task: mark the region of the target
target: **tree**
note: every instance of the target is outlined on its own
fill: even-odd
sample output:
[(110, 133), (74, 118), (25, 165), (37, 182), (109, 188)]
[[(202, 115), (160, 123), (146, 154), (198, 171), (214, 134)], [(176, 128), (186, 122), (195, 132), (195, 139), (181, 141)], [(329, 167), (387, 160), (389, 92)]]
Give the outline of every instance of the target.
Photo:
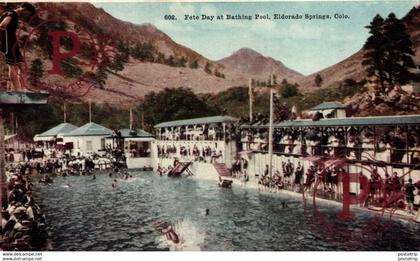
[(166, 88), (159, 92), (151, 92), (145, 95), (144, 100), (140, 108), (144, 113), (146, 122), (153, 124), (166, 121), (208, 116), (212, 115), (216, 115), (220, 113), (220, 110), (209, 105), (202, 99), (193, 93), (191, 89), (180, 87), (182, 88)]
[(93, 80), (95, 84), (96, 82), (97, 88), (102, 89), (104, 89), (108, 76), (104, 69), (103, 68), (99, 68), (94, 75)]
[(79, 61), (73, 58), (67, 58), (69, 59), (62, 60), (60, 64), (61, 67), (64, 72), (65, 76), (71, 77), (75, 77), (75, 78), (79, 77), (83, 74), (83, 70), (79, 67), (78, 62)]
[(173, 56), (171, 54), (169, 57), (165, 62), (165, 64), (166, 64), (173, 67), (174, 65), (175, 67), (175, 61)]
[(273, 74), (271, 77), (271, 74), (270, 74), (267, 81), (267, 86), (271, 87), (273, 82), (273, 85), (277, 84), (277, 76)]
[(397, 18), (394, 13), (390, 13), (385, 22), (384, 29), (385, 37), (387, 40), (387, 47), (388, 54), (385, 58), (385, 70), (387, 73), (388, 79), (387, 79), (390, 86), (394, 86), (396, 84), (406, 84), (415, 76), (408, 70), (416, 68), (412, 57), (414, 54), (412, 47), (412, 43), (410, 39), (410, 35), (406, 32), (405, 26), (401, 20)]
[(177, 64), (178, 67), (186, 67), (187, 60), (186, 59), (183, 55), (178, 61)]
[(212, 65), (208, 62), (207, 61), (204, 69), (204, 70), (206, 73), (211, 74), (212, 74), (211, 67)]
[(37, 58), (32, 61), (30, 69), (30, 73), (29, 80), (32, 86), (36, 87), (40, 82), (40, 80), (44, 75), (43, 63), (42, 63), (41, 59)]
[(189, 67), (193, 69), (197, 69), (199, 67), (198, 62), (199, 61), (195, 60), (191, 63), (190, 63)]
[[(66, 22), (62, 21), (58, 21), (60, 22), (47, 22), (38, 27), (38, 37), (36, 38), (36, 42), (38, 46), (41, 46), (44, 53), (49, 56), (50, 60), (52, 57), (53, 51), (52, 40), (50, 36), (49, 35), (50, 32), (55, 31), (66, 31), (68, 26), (67, 26)], [(68, 38), (64, 37), (60, 38), (60, 44), (64, 44), (65, 48), (70, 48), (71, 43), (70, 42)]]
[(123, 55), (122, 55), (118, 53), (115, 58), (111, 65), (110, 64), (110, 69), (114, 70), (115, 72), (122, 71), (124, 68), (124, 59)]
[(130, 53), (132, 57), (141, 61), (146, 62), (154, 62), (154, 54), (156, 50), (152, 43), (148, 42), (150, 43), (138, 44), (136, 45), (130, 49)]
[(123, 63), (127, 63), (129, 61), (130, 49), (128, 46), (128, 44), (123, 42), (119, 42), (117, 46), (118, 52)]
[(370, 37), (366, 41), (363, 47), (367, 51), (364, 55), (364, 59), (362, 63), (366, 67), (367, 77), (372, 77), (373, 76), (377, 78), (382, 89), (385, 89), (385, 64), (384, 58), (386, 54), (386, 50), (385, 45), (386, 41), (384, 33), (384, 20), (378, 13), (373, 19), (370, 25), (366, 26), (369, 30)]
[(248, 87), (232, 87), (228, 89), (217, 94), (213, 96), (211, 100), (216, 107), (224, 109), (226, 114), (233, 116), (240, 117), (246, 115), (248, 115), (249, 111), (249, 92)]
[(279, 89), (279, 94), (280, 92), (281, 97), (286, 98), (292, 97), (296, 96), (301, 95), (298, 90), (299, 85), (297, 83), (293, 84), (289, 83), (286, 79), (283, 79)]
[(214, 75), (217, 77), (221, 78), (225, 78), (225, 75), (222, 73), (216, 68), (214, 72)]
[(320, 87), (322, 84), (323, 80), (320, 74), (317, 74), (314, 81), (315, 82), (315, 86)]
[(165, 55), (163, 53), (159, 52), (158, 53), (156, 61), (158, 63), (164, 64), (165, 62)]
[(364, 49), (366, 50), (362, 64), (366, 67), (366, 72), (368, 77), (374, 77), (378, 83), (379, 90), (385, 93), (389, 92), (393, 88), (395, 84), (404, 84), (412, 80), (414, 76), (408, 69), (415, 67), (412, 57), (414, 53), (412, 49), (412, 43), (408, 34), (402, 21), (396, 18), (395, 14), (390, 13), (385, 21), (379, 14), (374, 17), (370, 25), (366, 26), (369, 30), (370, 35), (364, 45)]

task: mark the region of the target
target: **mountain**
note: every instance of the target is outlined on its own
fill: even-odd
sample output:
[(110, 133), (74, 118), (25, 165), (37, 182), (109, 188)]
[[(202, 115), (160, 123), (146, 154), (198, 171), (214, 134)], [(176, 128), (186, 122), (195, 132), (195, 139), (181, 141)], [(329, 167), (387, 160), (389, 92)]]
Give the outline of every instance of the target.
[(290, 82), (294, 82), (303, 79), (303, 75), (287, 67), (281, 62), (273, 59), (273, 58), (264, 56), (254, 50), (247, 48), (241, 48), (230, 56), (217, 61), (220, 64), (224, 67), (226, 72), (233, 77), (239, 80), (246, 81), (249, 77), (267, 82), (270, 72), (277, 76), (277, 81), (280, 82), (284, 77)]
[[(67, 31), (71, 31), (80, 34), (79, 24), (85, 33), (101, 39), (110, 39), (109, 45), (117, 47), (116, 52), (120, 55), (127, 55), (122, 68), (118, 69), (107, 67), (101, 72), (89, 70), (86, 66), (80, 65), (84, 58), (74, 59), (63, 77), (53, 76), (44, 73), (42, 80), (54, 84), (70, 84), (78, 80), (78, 75), (89, 73), (94, 82), (101, 82), (95, 88), (91, 88), (87, 95), (82, 97), (76, 95), (75, 101), (91, 98), (94, 102), (103, 103), (111, 103), (121, 105), (130, 104), (139, 100), (149, 91), (159, 91), (167, 87), (188, 87), (197, 93), (217, 93), (235, 86), (247, 85), (250, 77), (262, 82), (267, 81), (270, 73), (275, 74), (278, 82), (285, 78), (290, 82), (298, 82), (303, 92), (314, 90), (314, 79), (317, 73), (305, 77), (299, 73), (288, 68), (282, 62), (263, 55), (251, 49), (243, 48), (229, 56), (218, 61), (213, 61), (187, 47), (177, 43), (167, 35), (151, 24), (138, 25), (116, 19), (105, 11), (89, 3), (50, 3), (35, 3), (40, 15), (38, 20), (31, 23), (21, 23), (22, 32), (21, 41), (28, 37), (28, 33), (44, 21), (59, 18), (63, 20)], [(364, 71), (361, 64), (363, 57), (363, 49), (337, 64), (317, 72), (323, 77), (323, 88), (349, 78), (360, 81), (364, 76)], [(38, 58), (43, 62), (42, 69), (46, 73), (52, 66), (51, 56), (47, 50), (47, 37), (42, 42), (42, 33), (38, 32), (33, 35), (33, 39), (27, 53), (27, 60)], [(413, 8), (403, 19), (411, 36), (416, 53), (415, 62), (420, 63), (420, 13), (419, 8)], [(7, 78), (7, 68), (4, 62), (0, 62), (0, 86), (4, 86)]]
[(42, 6), (43, 9), (55, 9), (64, 15), (66, 14), (70, 17), (75, 13), (83, 16), (83, 17), (92, 19), (96, 27), (100, 29), (101, 33), (106, 36), (129, 44), (146, 43), (152, 43), (158, 50), (160, 52), (167, 56), (171, 55), (178, 56), (185, 56), (189, 60), (194, 60), (196, 59), (202, 62), (210, 61), (194, 51), (173, 41), (169, 36), (158, 30), (153, 24), (146, 24), (138, 25), (120, 20), (112, 16), (101, 8), (97, 8), (93, 5), (89, 3), (82, 3), (47, 3)]
[[(82, 97), (76, 92), (68, 93), (75, 101), (91, 99), (95, 102), (102, 103), (130, 104), (140, 99), (148, 92), (161, 90), (167, 87), (188, 87), (197, 93), (218, 93), (234, 86), (247, 85), (249, 76), (266, 81), (271, 68), (278, 78), (298, 79), (301, 75), (287, 68), (280, 62), (268, 57), (263, 56), (249, 49), (241, 49), (233, 55), (220, 61), (212, 61), (187, 47), (177, 43), (164, 33), (151, 24), (138, 25), (116, 19), (105, 11), (89, 3), (35, 3), (40, 17), (31, 22), (21, 22), (22, 33), (21, 38), (22, 44), (32, 30), (37, 30), (32, 36), (26, 55), (28, 67), (32, 61), (38, 58), (42, 61), (42, 67), (44, 74), (41, 79), (53, 85), (68, 85), (78, 80), (79, 75), (89, 74), (94, 82), (103, 82), (95, 88), (91, 88), (87, 94)], [(104, 46), (115, 51), (121, 55), (128, 52), (123, 68), (117, 70), (107, 67), (100, 73), (98, 67), (93, 70), (80, 64), (88, 62), (82, 58), (76, 58), (71, 61), (63, 77), (46, 73), (52, 67), (51, 52), (47, 49), (50, 40), (45, 33), (42, 39), (42, 26), (46, 27), (44, 31), (51, 31), (51, 27), (63, 26), (65, 31), (72, 32), (85, 37), (92, 36), (96, 39), (96, 44), (105, 42)], [(0, 83), (3, 87), (7, 78), (7, 69), (4, 63), (0, 63)], [(60, 19), (64, 25), (49, 24), (51, 19)], [(246, 68), (245, 64), (250, 64), (250, 68)]]
[[(319, 73), (323, 80), (323, 87), (327, 87), (347, 79), (352, 79), (358, 81), (362, 80), (365, 76), (364, 69), (362, 65), (363, 57), (365, 51), (363, 48), (339, 63), (307, 76), (298, 82), (301, 88), (305, 92), (307, 92), (315, 89), (314, 79)], [(412, 8), (402, 19), (411, 38), (415, 55), (413, 59), (416, 64), (420, 64), (420, 6)]]
[[(111, 49), (120, 54), (119, 46), (124, 46), (129, 54), (122, 70), (114, 70), (110, 68), (105, 68), (102, 75), (104, 84), (95, 88), (91, 88), (87, 94), (82, 97), (78, 94), (72, 96), (75, 101), (91, 99), (95, 102), (122, 104), (131, 103), (141, 99), (144, 94), (151, 90), (158, 91), (166, 87), (189, 87), (198, 92), (217, 92), (238, 84), (230, 79), (223, 79), (220, 75), (216, 76), (215, 72), (222, 69), (220, 65), (206, 58), (194, 51), (173, 41), (170, 37), (150, 24), (137, 25), (119, 20), (106, 13), (103, 9), (99, 9), (89, 3), (35, 3), (39, 16), (30, 23), (26, 19), (20, 23), (20, 33), (21, 46), (24, 46), (28, 35), (34, 30), (27, 48), (25, 59), (29, 68), (34, 59), (39, 58), (42, 62), (43, 75), (41, 80), (55, 86), (59, 84), (63, 86), (76, 82), (79, 76), (87, 73), (98, 74), (98, 67), (93, 70), (81, 64), (88, 62), (79, 57), (70, 62), (70, 69), (66, 71), (64, 77), (45, 73), (52, 68), (51, 52), (47, 50), (49, 38), (42, 39), (42, 29), (47, 32), (58, 26), (63, 26), (67, 32), (73, 32), (82, 37), (92, 37), (97, 45), (104, 43), (104, 49)], [(7, 73), (7, 68), (2, 60), (0, 64), (0, 86), (6, 87)], [(48, 22), (58, 18), (63, 25)], [(190, 69), (189, 65), (196, 62), (196, 69)], [(204, 69), (207, 63), (210, 68), (206, 73)], [(11, 9), (15, 8), (14, 4), (10, 4)], [(138, 57), (133, 57), (136, 50)], [(96, 74), (91, 77), (96, 80)]]

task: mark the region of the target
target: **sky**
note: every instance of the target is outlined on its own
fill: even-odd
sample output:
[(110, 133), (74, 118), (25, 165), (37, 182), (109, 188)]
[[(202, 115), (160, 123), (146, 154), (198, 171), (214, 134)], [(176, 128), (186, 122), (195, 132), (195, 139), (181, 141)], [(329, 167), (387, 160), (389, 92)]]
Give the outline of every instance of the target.
[[(365, 27), (377, 13), (385, 17), (392, 11), (401, 19), (413, 6), (419, 5), (420, 1), (406, 0), (395, 0), (393, 1), (359, 1), (335, 2), (329, 1), (313, 2), (216, 2), (150, 3), (140, 2), (94, 3), (95, 7), (100, 7), (116, 18), (136, 24), (150, 23), (168, 35), (175, 41), (194, 50), (212, 60), (218, 60), (228, 56), (241, 48), (251, 48), (265, 56), (269, 56), (280, 61), (288, 67), (306, 75), (316, 72), (341, 61), (359, 50), (363, 45), (368, 36), (368, 31)], [(274, 14), (308, 14), (330, 15), (333, 19), (306, 19), (294, 20), (274, 19)], [(251, 15), (254, 19), (255, 14), (267, 15), (272, 19), (268, 20), (253, 19), (249, 20), (226, 20), (226, 14), (237, 15)], [(198, 15), (201, 19), (202, 14), (215, 16), (214, 21), (204, 20), (185, 20), (183, 15)], [(333, 14), (341, 14), (348, 15), (349, 19), (335, 19)], [(175, 15), (177, 20), (165, 20), (165, 15)], [(224, 15), (225, 20), (216, 20), (217, 15)]]

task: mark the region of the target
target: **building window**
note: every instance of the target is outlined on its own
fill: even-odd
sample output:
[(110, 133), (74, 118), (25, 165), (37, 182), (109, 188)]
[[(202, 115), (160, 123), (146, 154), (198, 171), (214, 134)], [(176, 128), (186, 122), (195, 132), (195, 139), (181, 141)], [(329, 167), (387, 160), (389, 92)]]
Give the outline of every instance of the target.
[(92, 151), (93, 150), (92, 145), (92, 141), (90, 140), (88, 141), (86, 141), (86, 150), (88, 151)]

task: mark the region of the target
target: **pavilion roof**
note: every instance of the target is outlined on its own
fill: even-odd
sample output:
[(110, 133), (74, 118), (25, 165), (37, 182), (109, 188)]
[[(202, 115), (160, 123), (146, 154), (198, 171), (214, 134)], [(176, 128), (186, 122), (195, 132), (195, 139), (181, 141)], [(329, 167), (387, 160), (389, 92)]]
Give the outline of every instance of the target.
[[(387, 116), (358, 117), (339, 118), (323, 119), (316, 121), (309, 119), (305, 119), (289, 121), (285, 121), (278, 123), (273, 124), (273, 126), (278, 128), (299, 127), (318, 127), (351, 126), (390, 126), (399, 125), (403, 126), (410, 125), (420, 125), (420, 114), (415, 115), (409, 115)], [(267, 128), (268, 124), (264, 125), (254, 126), (245, 124), (241, 127)]]
[(229, 116), (210, 116), (212, 117), (207, 117), (197, 118), (182, 120), (163, 122), (158, 124), (153, 127), (158, 128), (169, 127), (184, 126), (202, 124), (223, 123), (226, 123), (235, 122), (238, 120), (236, 118)]

